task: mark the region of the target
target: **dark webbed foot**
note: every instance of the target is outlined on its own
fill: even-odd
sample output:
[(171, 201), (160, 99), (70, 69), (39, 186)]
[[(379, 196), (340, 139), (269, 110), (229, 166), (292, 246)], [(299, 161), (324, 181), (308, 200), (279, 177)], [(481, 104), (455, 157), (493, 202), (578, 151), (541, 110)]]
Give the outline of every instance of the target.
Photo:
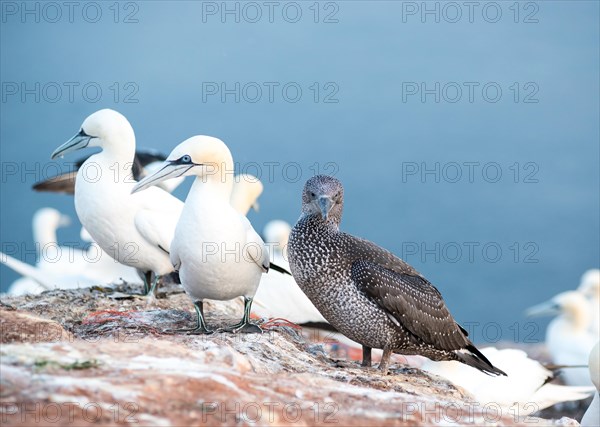
[(248, 297), (244, 297), (244, 314), (241, 322), (231, 327), (225, 328), (221, 330), (225, 332), (240, 333), (263, 333), (262, 329), (258, 326), (253, 324), (249, 321), (252, 302), (253, 298)]
[(196, 326), (192, 328), (185, 328), (168, 330), (167, 332), (186, 332), (189, 334), (211, 334), (215, 332), (207, 328), (206, 323), (204, 319), (203, 308), (203, 301), (195, 301), (194, 306), (197, 316)]
[(371, 362), (371, 352), (372, 348), (363, 345), (362, 347), (363, 353), (363, 359), (361, 365), (361, 366), (366, 367), (371, 367), (372, 363)]

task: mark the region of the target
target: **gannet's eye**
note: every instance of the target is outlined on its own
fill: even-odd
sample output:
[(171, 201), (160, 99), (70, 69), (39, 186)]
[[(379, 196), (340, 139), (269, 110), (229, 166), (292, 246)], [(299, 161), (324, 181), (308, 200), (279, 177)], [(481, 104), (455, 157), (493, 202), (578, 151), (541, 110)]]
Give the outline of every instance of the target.
[(311, 192), (310, 195), (312, 198), (315, 198), (316, 196), (314, 192)]
[(188, 155), (184, 155), (181, 159), (182, 162), (185, 163), (191, 163), (191, 157)]

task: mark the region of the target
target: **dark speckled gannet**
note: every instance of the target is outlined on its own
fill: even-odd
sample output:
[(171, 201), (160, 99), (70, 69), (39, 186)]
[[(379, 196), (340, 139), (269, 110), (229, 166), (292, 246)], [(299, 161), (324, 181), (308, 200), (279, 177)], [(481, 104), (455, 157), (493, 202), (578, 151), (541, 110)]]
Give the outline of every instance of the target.
[(339, 231), (343, 207), (343, 188), (340, 181), (332, 177), (320, 175), (307, 180), (302, 195), (302, 213), (290, 236), (289, 247), (290, 268), (297, 283), (330, 324), (345, 335), (363, 346), (363, 366), (371, 366), (371, 348), (379, 348), (384, 350), (379, 368), (386, 373), (391, 354), (395, 352), (408, 355), (421, 355), (436, 361), (445, 360), (456, 360), (491, 375), (507, 375), (495, 366), (468, 340), (466, 331), (457, 324), (449, 312), (438, 290), (412, 267), (388, 251), (370, 242)]
[(102, 151), (89, 157), (78, 170), (75, 185), (74, 195), (76, 212), (83, 226), (102, 250), (119, 262), (145, 272), (148, 278), (150, 272), (155, 272), (155, 279), (149, 292), (147, 280), (145, 284), (148, 293), (153, 294), (159, 277), (174, 271), (169, 258), (169, 251), (176, 224), (183, 208), (183, 202), (162, 189), (156, 188), (143, 194), (132, 195), (131, 191), (136, 182), (132, 177), (131, 168), (134, 158), (136, 145), (134, 132), (129, 122), (122, 114), (110, 109), (103, 109), (92, 114), (84, 120), (80, 130), (76, 135), (53, 152), (52, 159), (88, 147), (100, 147)]
[(240, 296), (244, 297), (244, 314), (241, 322), (225, 330), (231, 332), (262, 332), (259, 327), (249, 322), (251, 306), (262, 274), (268, 271), (270, 265), (268, 249), (247, 218), (233, 207), (230, 201), (234, 180), (230, 174), (234, 167), (233, 159), (230, 150), (221, 140), (208, 136), (194, 136), (179, 144), (169, 155), (162, 168), (139, 182), (134, 188), (134, 192), (146, 189), (172, 177), (189, 176), (196, 177), (186, 199), (184, 208), (176, 228), (170, 254), (172, 264), (178, 272), (182, 285), (194, 302), (197, 318), (196, 327), (180, 330), (204, 334), (214, 332), (206, 326), (203, 309), (204, 300), (230, 300)]

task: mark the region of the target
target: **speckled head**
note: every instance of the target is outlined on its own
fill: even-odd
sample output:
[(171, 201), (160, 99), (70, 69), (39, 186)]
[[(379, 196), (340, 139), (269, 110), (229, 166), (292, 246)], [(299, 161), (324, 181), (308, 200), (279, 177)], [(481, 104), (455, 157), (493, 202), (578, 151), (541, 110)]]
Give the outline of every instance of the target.
[(305, 184), (302, 197), (302, 213), (305, 215), (317, 215), (324, 221), (332, 222), (338, 225), (340, 224), (343, 210), (343, 187), (340, 181), (333, 177), (325, 175), (318, 175), (309, 179)]

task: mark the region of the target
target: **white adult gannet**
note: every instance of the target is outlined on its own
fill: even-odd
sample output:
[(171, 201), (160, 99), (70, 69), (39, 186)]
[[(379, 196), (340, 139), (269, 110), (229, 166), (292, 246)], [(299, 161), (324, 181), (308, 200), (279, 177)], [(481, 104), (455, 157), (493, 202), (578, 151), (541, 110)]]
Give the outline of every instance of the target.
[(210, 333), (204, 318), (203, 300), (230, 300), (240, 296), (244, 296), (244, 314), (241, 322), (227, 330), (235, 332), (260, 332), (261, 328), (250, 323), (249, 319), (252, 302), (262, 274), (269, 270), (269, 253), (264, 243), (246, 218), (233, 208), (230, 201), (234, 178), (228, 175), (233, 169), (233, 159), (229, 149), (221, 140), (208, 136), (194, 136), (179, 144), (171, 153), (160, 170), (140, 181), (134, 188), (134, 192), (140, 191), (172, 177), (195, 176), (195, 180), (186, 199), (184, 208), (177, 226), (171, 248), (171, 262), (179, 272), (182, 285), (194, 302), (197, 315), (196, 327), (190, 330), (196, 333)]
[(590, 396), (594, 388), (555, 385), (546, 382), (553, 378), (553, 374), (538, 362), (529, 358), (524, 351), (515, 349), (497, 349), (493, 347), (481, 348), (482, 353), (489, 359), (492, 364), (502, 366), (508, 376), (491, 377), (455, 361), (436, 362), (423, 358), (423, 362), (420, 368), (448, 379), (453, 383), (463, 388), (473, 395), (480, 405), (498, 405), (505, 409), (506, 414), (517, 414), (521, 416), (529, 415), (540, 410), (561, 402), (584, 399)]
[[(263, 275), (255, 297), (256, 301), (253, 312), (261, 317), (272, 318), (282, 318), (298, 324), (316, 323), (321, 324), (326, 323), (325, 319), (299, 287), (292, 276), (282, 275)], [(268, 246), (272, 262), (288, 270), (289, 264), (285, 255), (291, 227), (287, 222), (278, 220), (268, 222), (263, 230), (263, 235)]]
[(88, 147), (101, 147), (102, 151), (89, 157), (78, 170), (75, 185), (75, 207), (81, 223), (102, 249), (113, 258), (126, 265), (148, 273), (153, 271), (156, 275), (149, 293), (153, 294), (159, 277), (173, 271), (169, 256), (170, 247), (175, 228), (184, 204), (166, 191), (158, 188), (153, 188), (143, 194), (130, 194), (135, 183), (128, 168), (132, 163), (135, 152), (135, 137), (133, 129), (126, 118), (115, 110), (103, 109), (92, 114), (83, 122), (80, 132), (53, 152), (52, 159), (73, 151)]
[(230, 198), (230, 202), (233, 208), (243, 215), (247, 215), (248, 211), (252, 208), (256, 211), (259, 209), (258, 198), (262, 194), (264, 187), (260, 179), (250, 174), (239, 174), (234, 177), (234, 183), (232, 192)]
[(590, 306), (582, 293), (577, 291), (567, 291), (557, 295), (550, 300), (530, 308), (525, 312), (529, 316), (558, 316), (550, 322), (546, 331), (546, 345), (554, 363), (558, 365), (577, 366), (581, 367), (566, 368), (562, 369), (561, 377), (565, 380), (566, 384), (576, 386), (590, 386), (591, 382), (585, 367), (590, 351), (599, 339), (589, 329), (591, 319)]
[(587, 299), (590, 306), (591, 320), (589, 329), (595, 336), (600, 338), (600, 269), (590, 269), (583, 274), (581, 278), (580, 284), (577, 290), (583, 294)]
[(600, 342), (595, 345), (590, 354), (589, 359), (589, 372), (590, 378), (596, 388), (596, 391), (593, 399), (589, 407), (586, 411), (582, 419), (581, 424), (582, 427), (596, 427), (600, 426), (600, 398), (599, 394), (600, 390)]

